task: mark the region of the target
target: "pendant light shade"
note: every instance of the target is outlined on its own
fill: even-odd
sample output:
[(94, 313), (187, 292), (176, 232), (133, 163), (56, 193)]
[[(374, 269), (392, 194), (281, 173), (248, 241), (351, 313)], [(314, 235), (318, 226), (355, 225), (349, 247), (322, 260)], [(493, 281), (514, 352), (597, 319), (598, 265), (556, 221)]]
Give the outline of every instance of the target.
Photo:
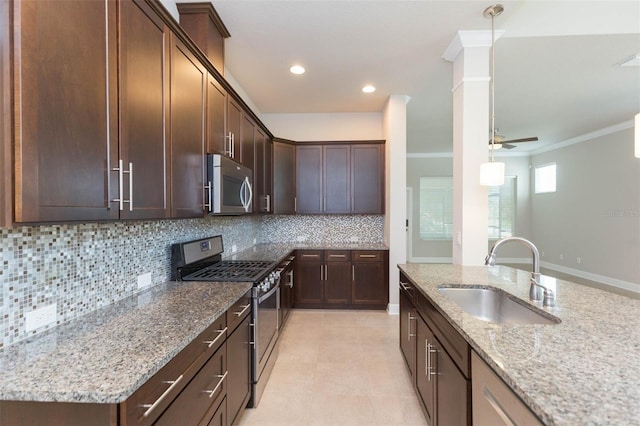
[(491, 162), (487, 162), (480, 165), (480, 185), (485, 186), (499, 186), (504, 184), (505, 174), (505, 163), (492, 161)]
[(494, 25), (494, 18), (502, 13), (504, 9), (501, 4), (495, 4), (485, 9), (483, 15), (487, 18), (491, 18), (491, 68), (490, 91), (490, 100), (491, 112), (490, 116), (491, 130), (490, 161), (486, 163), (481, 164), (480, 171), (480, 185), (485, 186), (498, 186), (504, 184), (505, 168), (505, 164), (501, 162), (494, 162), (494, 150), (496, 147), (495, 135), (496, 133), (495, 126), (495, 51), (494, 46), (495, 42)]
[(640, 113), (639, 113), (635, 115), (635, 125), (634, 123), (635, 131), (635, 137), (634, 135), (635, 143), (635, 156), (636, 158), (640, 158)]

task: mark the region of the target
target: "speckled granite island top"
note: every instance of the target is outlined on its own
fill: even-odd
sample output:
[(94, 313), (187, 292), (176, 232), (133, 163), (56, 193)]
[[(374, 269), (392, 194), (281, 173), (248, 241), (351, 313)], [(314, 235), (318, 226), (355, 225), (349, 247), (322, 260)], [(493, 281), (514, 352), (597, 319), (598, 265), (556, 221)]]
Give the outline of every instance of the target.
[(14, 400), (104, 403), (120, 403), (126, 399), (230, 307), (251, 287), (251, 283), (234, 283), (170, 282), (151, 289), (84, 316), (72, 322), (62, 324), (45, 333), (4, 348), (0, 353), (0, 400)]
[(479, 320), (466, 313), (456, 304), (438, 291), (438, 286), (445, 284), (475, 284), (500, 288), (528, 302), (529, 273), (504, 266), (488, 267), (466, 267), (455, 265), (406, 264), (398, 266), (461, 334), (474, 349), (547, 425), (640, 425), (640, 301), (600, 290), (544, 276), (541, 282), (556, 287), (557, 307), (544, 309), (563, 320), (560, 324), (551, 325), (496, 324)]

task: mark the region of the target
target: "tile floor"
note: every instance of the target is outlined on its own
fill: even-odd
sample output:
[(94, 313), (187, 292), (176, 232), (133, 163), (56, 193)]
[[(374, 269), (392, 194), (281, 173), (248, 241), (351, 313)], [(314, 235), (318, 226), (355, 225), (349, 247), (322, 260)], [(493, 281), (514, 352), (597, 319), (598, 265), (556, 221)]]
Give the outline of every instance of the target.
[(293, 310), (279, 340), (279, 356), (258, 408), (246, 410), (239, 424), (245, 426), (325, 425), (329, 426), (356, 425), (423, 425), (427, 424), (411, 385), (398, 345), (398, 316), (390, 316), (384, 311), (320, 310)]

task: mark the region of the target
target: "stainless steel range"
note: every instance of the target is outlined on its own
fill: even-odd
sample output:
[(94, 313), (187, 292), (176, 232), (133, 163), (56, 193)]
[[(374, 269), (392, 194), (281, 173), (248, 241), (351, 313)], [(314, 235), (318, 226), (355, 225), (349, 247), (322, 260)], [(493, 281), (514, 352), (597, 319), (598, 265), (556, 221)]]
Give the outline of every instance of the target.
[(222, 235), (171, 245), (172, 279), (182, 281), (231, 282), (252, 282), (252, 345), (252, 394), (248, 406), (252, 408), (257, 406), (277, 356), (277, 342), (279, 326), (280, 293), (280, 273), (277, 262), (260, 260), (222, 260), (220, 255), (224, 252)]

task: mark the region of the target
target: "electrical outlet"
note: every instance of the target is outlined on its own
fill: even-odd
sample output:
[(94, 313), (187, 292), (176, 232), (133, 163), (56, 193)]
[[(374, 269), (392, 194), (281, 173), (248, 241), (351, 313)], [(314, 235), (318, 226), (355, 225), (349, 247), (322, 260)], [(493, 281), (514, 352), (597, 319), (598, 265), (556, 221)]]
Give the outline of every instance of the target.
[(545, 256), (545, 254), (544, 250), (540, 252), (542, 258), (543, 257)]
[(150, 286), (152, 282), (151, 279), (151, 272), (150, 272), (137, 276), (137, 288), (140, 289)]
[(235, 245), (232, 245), (231, 249), (232, 253), (236, 253), (237, 251), (237, 245), (233, 244)]
[(577, 257), (576, 260), (577, 264), (580, 264), (581, 262), (581, 257)]
[(359, 237), (355, 236), (351, 236), (353, 237), (350, 237), (350, 242), (355, 243), (359, 242)]
[(25, 313), (25, 328), (26, 332), (28, 332), (42, 327), (57, 321), (57, 304), (53, 304)]

